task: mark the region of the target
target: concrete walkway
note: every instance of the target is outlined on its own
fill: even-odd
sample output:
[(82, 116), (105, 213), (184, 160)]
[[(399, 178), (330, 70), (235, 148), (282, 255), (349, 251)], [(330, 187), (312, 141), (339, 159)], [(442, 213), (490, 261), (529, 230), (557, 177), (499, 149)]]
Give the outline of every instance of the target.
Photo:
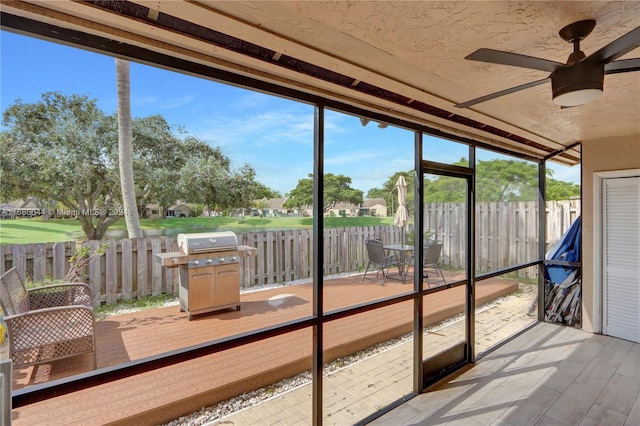
[[(353, 424), (389, 405), (412, 391), (412, 368), (413, 342), (410, 338), (378, 353), (326, 375), (324, 382), (324, 425), (348, 425)], [(476, 349), (481, 353), (534, 322), (537, 318), (526, 315), (529, 307), (536, 294), (536, 287), (524, 285), (519, 295), (507, 297), (477, 309), (476, 317)], [(311, 385), (307, 384), (271, 398), (261, 403), (208, 424), (215, 425), (257, 426), (262, 425), (311, 425)], [(428, 357), (461, 340), (464, 335), (464, 322), (460, 319), (431, 328), (424, 336), (424, 355)]]

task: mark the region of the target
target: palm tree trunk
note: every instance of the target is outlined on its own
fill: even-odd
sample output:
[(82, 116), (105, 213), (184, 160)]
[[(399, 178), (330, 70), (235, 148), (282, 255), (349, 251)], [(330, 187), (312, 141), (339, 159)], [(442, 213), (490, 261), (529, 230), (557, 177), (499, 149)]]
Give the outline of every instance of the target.
[(130, 101), (130, 90), (129, 61), (123, 60), (116, 58), (117, 93), (118, 101), (118, 125), (119, 147), (119, 166), (121, 187), (124, 213), (129, 238), (143, 238), (137, 207), (133, 171), (133, 156)]

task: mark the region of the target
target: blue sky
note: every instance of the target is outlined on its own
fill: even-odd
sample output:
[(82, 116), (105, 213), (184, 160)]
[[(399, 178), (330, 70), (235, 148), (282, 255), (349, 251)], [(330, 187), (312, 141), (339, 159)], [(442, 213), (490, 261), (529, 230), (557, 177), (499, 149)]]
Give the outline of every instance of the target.
[[(222, 149), (236, 168), (247, 162), (256, 170), (258, 181), (284, 194), (294, 188), (299, 180), (313, 171), (313, 108), (309, 105), (149, 66), (131, 63), (131, 101), (132, 115), (138, 118), (160, 113), (177, 132), (181, 127), (190, 134)], [(37, 102), (45, 91), (59, 91), (65, 94), (81, 94), (97, 99), (98, 106), (107, 114), (114, 113), (117, 106), (114, 58), (7, 32), (0, 32), (0, 106), (2, 111), (18, 98), (25, 102)], [(394, 172), (413, 169), (413, 134), (390, 126), (382, 130), (373, 122), (363, 127), (357, 117), (328, 112), (326, 116), (325, 171), (352, 177), (352, 187), (368, 192), (371, 187), (380, 187)], [(451, 145), (433, 140), (427, 145), (434, 148), (434, 160), (449, 162), (458, 160), (465, 150), (452, 150)], [(555, 171), (555, 178), (579, 182), (579, 169), (551, 166)]]

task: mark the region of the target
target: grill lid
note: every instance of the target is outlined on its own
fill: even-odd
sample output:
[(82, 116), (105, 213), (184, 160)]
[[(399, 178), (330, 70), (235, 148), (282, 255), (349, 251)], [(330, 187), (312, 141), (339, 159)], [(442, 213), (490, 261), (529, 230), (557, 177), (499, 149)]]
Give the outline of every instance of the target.
[(230, 250), (237, 250), (238, 248), (237, 238), (234, 232), (228, 231), (222, 232), (197, 233), (191, 234), (177, 234), (177, 243), (180, 251), (184, 254), (192, 254)]

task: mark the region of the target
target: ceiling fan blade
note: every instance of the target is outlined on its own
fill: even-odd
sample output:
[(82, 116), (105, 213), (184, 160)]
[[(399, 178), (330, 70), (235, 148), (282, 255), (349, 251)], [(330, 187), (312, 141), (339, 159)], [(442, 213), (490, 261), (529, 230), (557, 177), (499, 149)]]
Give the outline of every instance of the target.
[(552, 72), (567, 65), (562, 63), (535, 57), (508, 52), (485, 48), (481, 48), (465, 57), (465, 59), (490, 63), (507, 65), (550, 72)]
[(640, 71), (640, 58), (632, 58), (634, 59), (621, 60), (610, 62), (605, 65), (605, 74), (611, 74), (622, 73), (627, 72)]
[(546, 82), (550, 80), (550, 77), (535, 81), (514, 87), (487, 95), (468, 101), (455, 105), (455, 107), (462, 108), (466, 108), (470, 106), (496, 98), (509, 94), (532, 87), (537, 86)]
[(640, 27), (637, 28), (624, 35), (588, 56), (584, 61), (601, 62), (608, 63), (613, 61), (640, 46)]

